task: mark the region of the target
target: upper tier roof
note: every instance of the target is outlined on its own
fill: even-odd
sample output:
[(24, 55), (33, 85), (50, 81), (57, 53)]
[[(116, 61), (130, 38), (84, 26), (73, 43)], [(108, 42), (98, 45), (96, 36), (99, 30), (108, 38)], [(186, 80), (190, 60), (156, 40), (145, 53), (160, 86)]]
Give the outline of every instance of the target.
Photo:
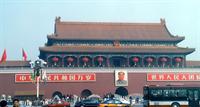
[(51, 35), (47, 35), (49, 39), (68, 40), (142, 40), (163, 41), (181, 41), (185, 38), (171, 35), (167, 28), (166, 27), (165, 22), (162, 18), (160, 23), (115, 23), (95, 22), (64, 22), (60, 21), (60, 18), (57, 18), (55, 22), (55, 34)]

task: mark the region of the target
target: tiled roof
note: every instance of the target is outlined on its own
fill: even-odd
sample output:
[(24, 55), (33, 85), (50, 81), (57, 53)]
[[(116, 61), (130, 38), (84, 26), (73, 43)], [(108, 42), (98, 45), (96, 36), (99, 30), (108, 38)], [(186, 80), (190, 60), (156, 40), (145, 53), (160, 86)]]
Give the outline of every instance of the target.
[(16, 60), (10, 60), (12, 61), (8, 61), (1, 63), (0, 62), (0, 66), (1, 68), (6, 67), (30, 67), (30, 66), (29, 62), (31, 61), (22, 61), (18, 60), (14, 61)]
[(64, 39), (69, 40), (140, 40), (167, 41), (181, 41), (185, 38), (171, 35), (167, 28), (166, 29), (165, 21), (161, 20), (161, 22), (159, 23), (114, 23), (88, 22), (67, 22), (57, 21), (55, 24), (55, 34), (51, 35), (48, 36), (49, 39), (56, 39), (60, 40)]
[(94, 52), (101, 53), (133, 53), (184, 53), (188, 54), (193, 52), (194, 50), (195, 49), (187, 48), (181, 48), (169, 46), (151, 46), (119, 46), (50, 46), (48, 47), (39, 47), (40, 51), (47, 52), (53, 52), (57, 53), (60, 52), (71, 52), (76, 53), (80, 52), (80, 53), (84, 52), (89, 53), (96, 53)]
[(186, 61), (186, 66), (189, 67), (200, 67), (200, 61)]

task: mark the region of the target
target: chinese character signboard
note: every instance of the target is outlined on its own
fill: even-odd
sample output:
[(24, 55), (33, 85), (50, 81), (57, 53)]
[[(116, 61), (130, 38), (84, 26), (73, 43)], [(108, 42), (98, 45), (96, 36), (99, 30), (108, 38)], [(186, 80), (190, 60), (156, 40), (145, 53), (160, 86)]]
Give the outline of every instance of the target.
[(115, 70), (115, 86), (128, 86), (128, 75), (126, 70)]
[(200, 81), (200, 73), (148, 73), (147, 76), (147, 81)]
[[(78, 73), (55, 73), (57, 74), (53, 73), (55, 74), (47, 74), (47, 82), (89, 82), (96, 81), (96, 77), (95, 73), (82, 73), (84, 74)], [(27, 73), (25, 74), (15, 74), (15, 81), (16, 83), (25, 82), (32, 82), (31, 75)]]

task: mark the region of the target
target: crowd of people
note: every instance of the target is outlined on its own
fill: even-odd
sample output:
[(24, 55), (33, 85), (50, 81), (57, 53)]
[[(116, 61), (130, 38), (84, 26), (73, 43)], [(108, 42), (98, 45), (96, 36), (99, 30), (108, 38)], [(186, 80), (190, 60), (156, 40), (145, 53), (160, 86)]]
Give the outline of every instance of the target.
[[(18, 99), (14, 99), (13, 102), (13, 107), (20, 107), (19, 100)], [(2, 100), (0, 103), (0, 107), (7, 107), (8, 102), (6, 100)]]
[[(75, 95), (69, 94), (65, 95), (67, 96), (63, 95), (65, 96), (55, 96), (51, 98), (45, 98), (40, 100), (32, 99), (33, 100), (29, 99), (23, 100), (22, 99), (18, 100), (20, 99), (9, 100), (5, 101), (7, 100), (1, 100), (0, 107), (9, 107), (6, 105), (13, 105), (13, 107), (19, 107), (19, 105), (21, 105), (20, 107), (24, 106), (25, 107), (30, 107), (38, 105), (42, 106), (52, 104), (63, 104), (67, 102), (68, 103), (70, 103), (70, 105), (74, 105), (77, 102), (81, 101), (85, 99), (87, 99), (87, 97), (80, 97)], [(97, 95), (95, 96), (100, 98), (99, 99), (103, 101), (114, 98), (117, 98), (121, 100), (128, 101), (131, 105), (134, 99), (135, 101), (133, 102), (138, 103), (139, 101), (139, 99), (137, 98), (132, 98), (132, 97), (116, 95), (111, 93), (108, 93), (106, 94), (101, 97)]]

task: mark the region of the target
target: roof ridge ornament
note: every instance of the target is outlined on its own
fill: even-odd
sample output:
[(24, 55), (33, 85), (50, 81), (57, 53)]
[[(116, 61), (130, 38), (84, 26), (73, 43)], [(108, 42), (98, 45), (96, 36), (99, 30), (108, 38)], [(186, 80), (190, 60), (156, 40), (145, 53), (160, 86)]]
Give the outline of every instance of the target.
[(59, 15), (57, 18), (56, 16), (55, 22), (60, 22), (61, 17)]
[(120, 41), (118, 40), (114, 40), (113, 42), (113, 46), (118, 47), (120, 46)]
[(160, 18), (160, 21), (161, 25), (165, 25), (166, 23), (165, 19), (164, 18)]

